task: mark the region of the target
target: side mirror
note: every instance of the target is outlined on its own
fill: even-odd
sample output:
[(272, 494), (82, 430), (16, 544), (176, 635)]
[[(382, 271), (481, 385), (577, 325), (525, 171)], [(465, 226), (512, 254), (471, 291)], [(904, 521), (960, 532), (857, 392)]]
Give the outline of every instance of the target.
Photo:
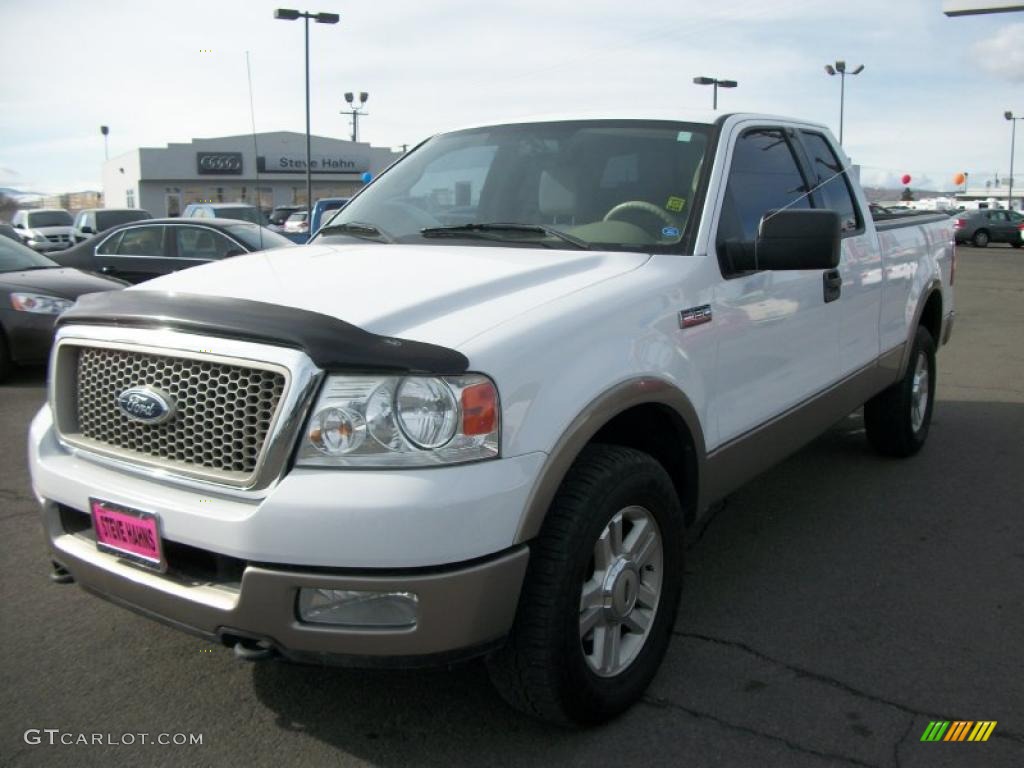
[(840, 216), (834, 210), (786, 210), (768, 213), (762, 218), (755, 247), (755, 258), (759, 268), (773, 270), (832, 269), (838, 266), (840, 258)]
[(85, 225), (80, 228), (80, 231), (84, 234), (95, 234), (95, 230), (91, 226)]

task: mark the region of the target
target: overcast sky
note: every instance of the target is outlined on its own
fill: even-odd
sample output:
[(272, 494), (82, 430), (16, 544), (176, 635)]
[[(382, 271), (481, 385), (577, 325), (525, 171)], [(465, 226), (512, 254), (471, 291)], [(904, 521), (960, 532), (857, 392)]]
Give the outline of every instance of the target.
[[(954, 173), (968, 170), (973, 181), (1009, 172), (1010, 126), (1001, 116), (1006, 108), (1024, 116), (1024, 13), (948, 18), (941, 13), (941, 0), (860, 0), (838, 3), (815, 0), (643, 0), (574, 0), (341, 2), (321, 0), (309, 10), (341, 13), (340, 25), (311, 25), (312, 129), (315, 134), (346, 138), (349, 119), (339, 114), (345, 91), (369, 91), (368, 117), (361, 121), (361, 138), (382, 146), (408, 145), (445, 128), (521, 115), (584, 110), (706, 109), (712, 89), (691, 84), (695, 75), (738, 79), (738, 89), (720, 92), (720, 109), (785, 114), (827, 123), (838, 134), (839, 79), (826, 76), (822, 65), (840, 58), (866, 67), (861, 75), (847, 79), (845, 146), (867, 183), (896, 182), (904, 172), (914, 176), (913, 186), (951, 187)], [(302, 24), (272, 19), (276, 3), (257, 0), (88, 1), (0, 0), (0, 186), (47, 192), (100, 188), (103, 143), (98, 126), (109, 124), (111, 156), (142, 146), (250, 132), (250, 117), (244, 52), (251, 52), (257, 130), (304, 130)], [(1024, 166), (1024, 133), (1021, 129), (1019, 161)]]

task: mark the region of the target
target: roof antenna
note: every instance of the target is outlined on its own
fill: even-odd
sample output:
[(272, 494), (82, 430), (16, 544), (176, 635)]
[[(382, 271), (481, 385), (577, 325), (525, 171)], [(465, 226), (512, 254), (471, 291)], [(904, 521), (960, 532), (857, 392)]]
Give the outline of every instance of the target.
[(263, 229), (262, 217), (261, 196), (259, 184), (259, 168), (257, 138), (256, 132), (253, 93), (249, 52), (248, 49), (245, 53), (249, 94), (251, 125), (254, 153), (255, 183), (258, 233), (260, 250), (263, 251), (263, 237), (262, 233)]

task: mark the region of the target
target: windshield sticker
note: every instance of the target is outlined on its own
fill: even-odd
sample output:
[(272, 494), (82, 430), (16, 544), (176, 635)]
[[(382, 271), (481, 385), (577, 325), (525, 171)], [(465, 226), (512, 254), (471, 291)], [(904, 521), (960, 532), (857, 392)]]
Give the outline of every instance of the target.
[(661, 232), (662, 236), (666, 238), (675, 238), (679, 236), (680, 232), (678, 228), (669, 226), (662, 228)]
[(685, 198), (674, 196), (670, 196), (665, 205), (666, 210), (673, 212), (681, 212), (685, 206), (686, 201)]
[(680, 131), (677, 135), (677, 142), (690, 142), (692, 138), (692, 132), (686, 131)]

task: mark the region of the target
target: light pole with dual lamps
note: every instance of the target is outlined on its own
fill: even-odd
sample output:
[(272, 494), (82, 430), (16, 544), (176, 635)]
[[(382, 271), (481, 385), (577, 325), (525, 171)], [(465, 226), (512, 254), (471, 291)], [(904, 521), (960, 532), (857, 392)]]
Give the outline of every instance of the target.
[(368, 92), (359, 92), (359, 104), (355, 105), (355, 94), (347, 91), (344, 95), (345, 100), (350, 106), (350, 110), (342, 110), (340, 114), (352, 115), (352, 143), (358, 142), (358, 120), (359, 116), (369, 114), (361, 111), (369, 97)]
[(318, 23), (329, 24), (337, 24), (340, 18), (338, 14), (301, 12), (293, 9), (279, 9), (274, 10), (274, 18), (281, 20), (296, 20), (303, 17), (305, 24), (305, 100), (306, 122), (306, 158), (305, 165), (306, 173), (307, 207), (311, 214), (313, 205), (311, 175), (311, 145), (310, 122), (310, 88), (309, 65), (309, 20), (312, 19)]
[(845, 78), (847, 74), (852, 75), (857, 75), (864, 70), (864, 65), (859, 65), (850, 71), (847, 71), (847, 66), (845, 61), (841, 60), (837, 60), (834, 65), (828, 64), (825, 65), (825, 71), (830, 76), (834, 76), (838, 73), (841, 78), (840, 122), (839, 123), (839, 142), (842, 146), (843, 140), (844, 107), (845, 97)]
[(717, 110), (717, 92), (719, 87), (724, 88), (735, 88), (739, 84), (733, 80), (720, 79), (703, 76), (693, 78), (694, 84), (703, 85), (713, 85), (713, 110)]
[(1008, 210), (1013, 210), (1013, 199), (1012, 195), (1014, 176), (1015, 126), (1017, 121), (1024, 120), (1024, 117), (1015, 117), (1012, 111), (1004, 111), (1004, 116), (1006, 120), (1011, 122), (1011, 143), (1010, 166), (1010, 171), (1008, 197)]

